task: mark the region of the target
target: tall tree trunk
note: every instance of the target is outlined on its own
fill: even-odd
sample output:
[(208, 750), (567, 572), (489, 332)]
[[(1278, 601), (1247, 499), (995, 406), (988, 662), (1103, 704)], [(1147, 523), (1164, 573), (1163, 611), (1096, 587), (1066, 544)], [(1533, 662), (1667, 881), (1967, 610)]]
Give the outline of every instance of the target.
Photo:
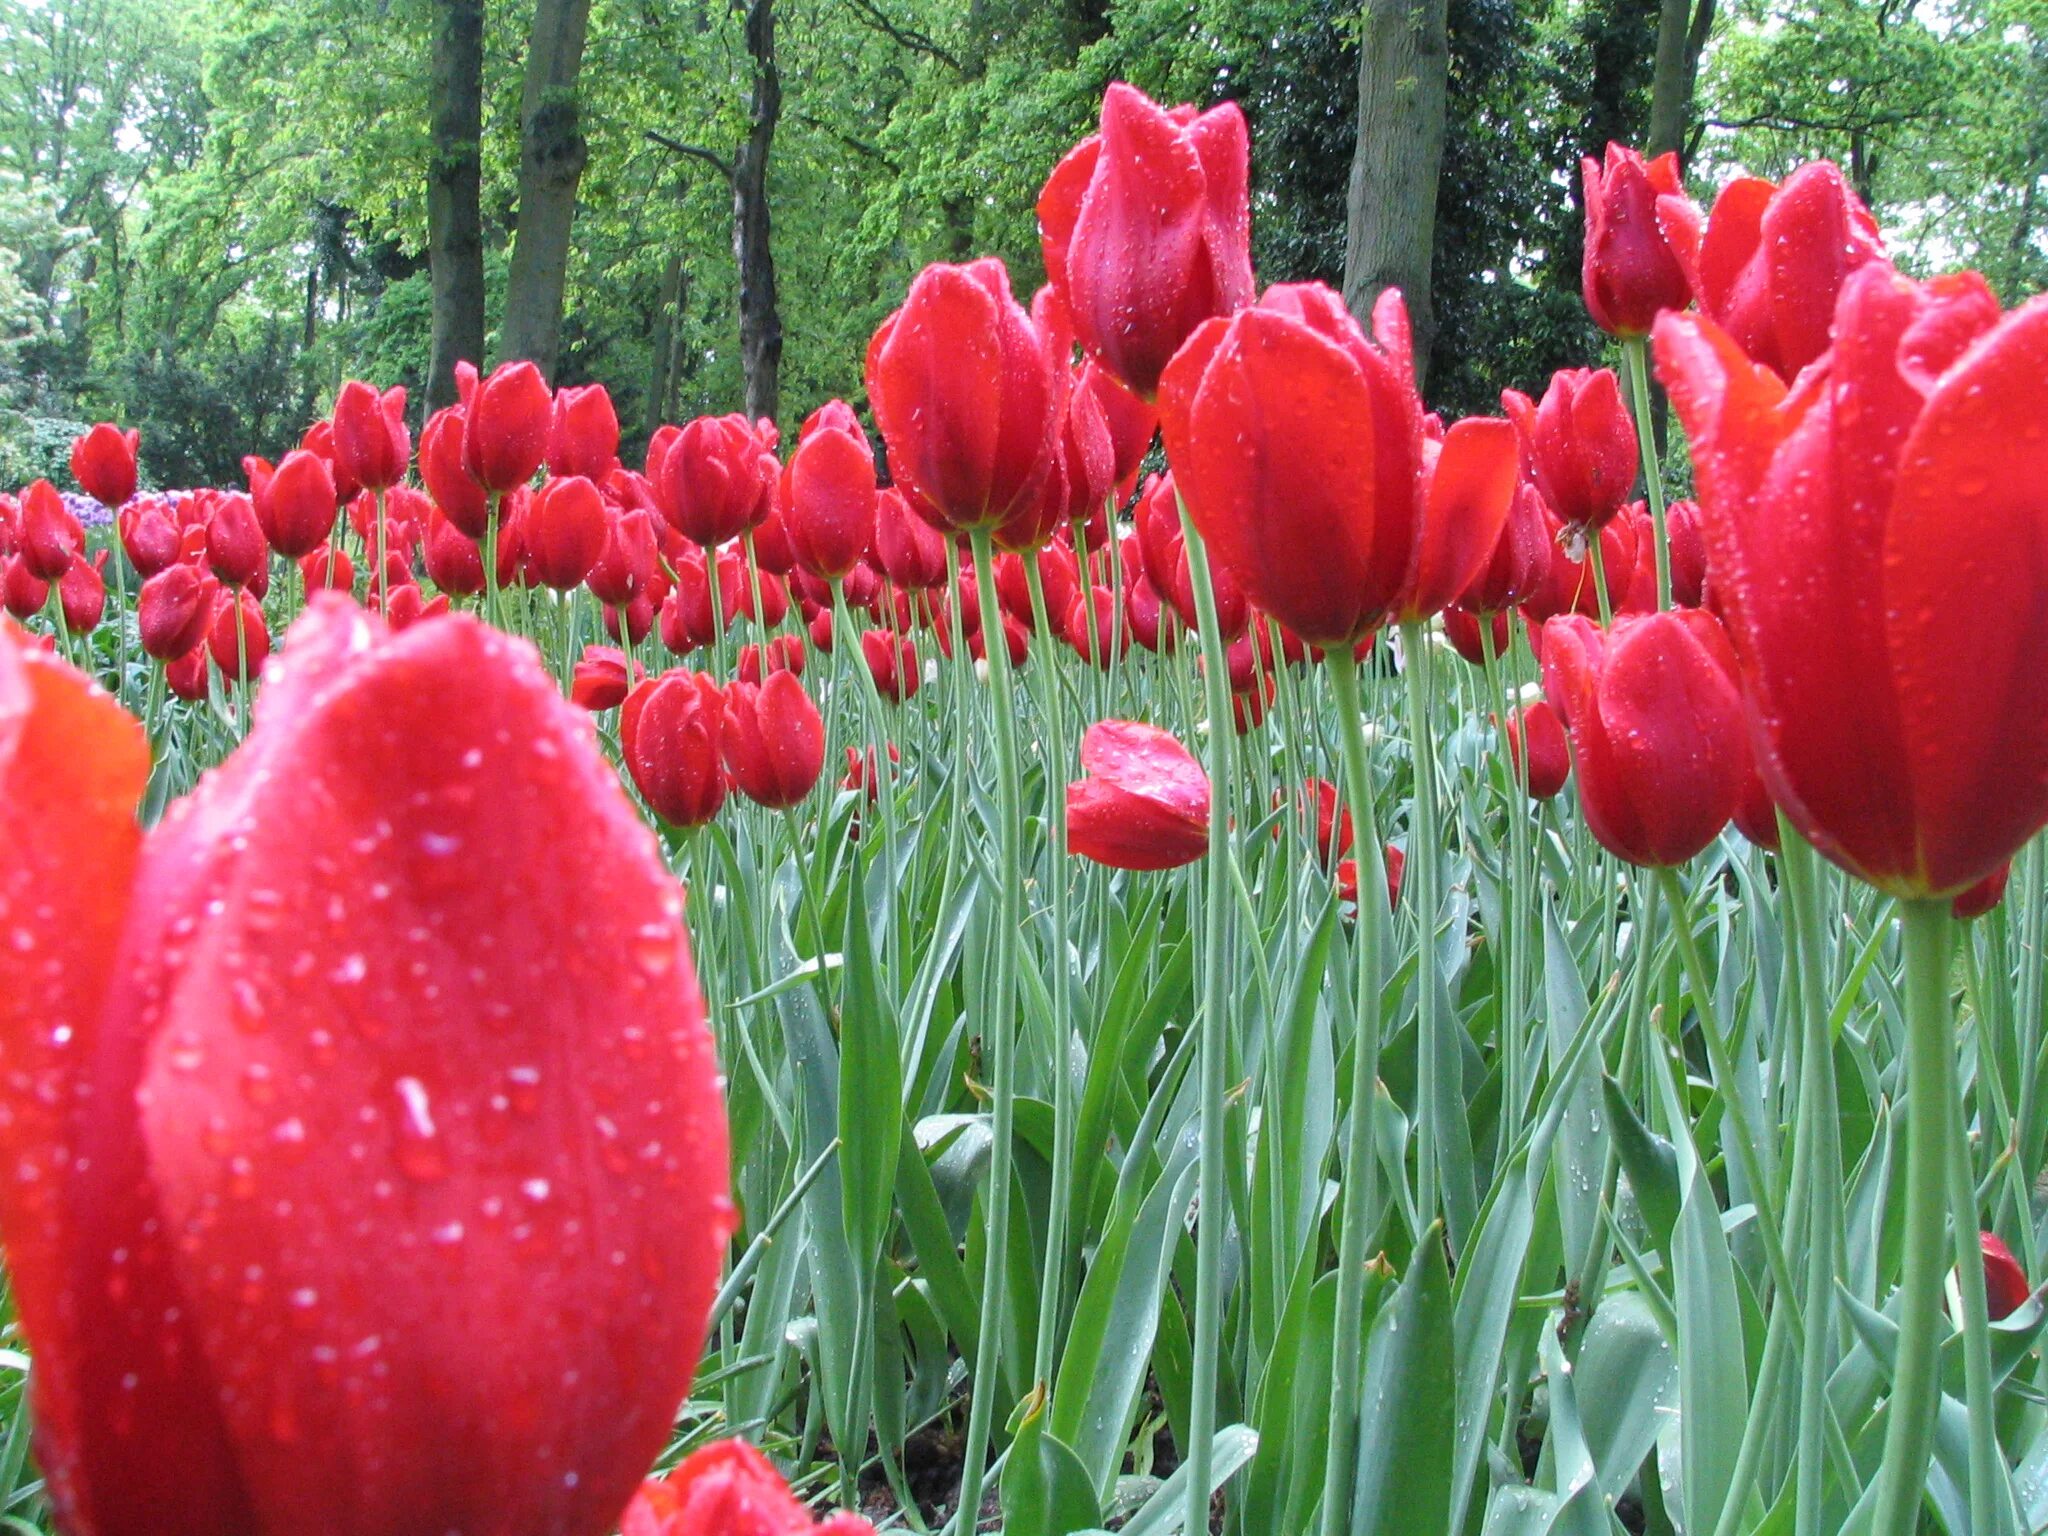
[(1344, 298), (1363, 324), (1380, 292), (1392, 285), (1403, 290), (1412, 320), (1418, 376), (1424, 371), (1435, 331), (1430, 285), (1438, 181), (1445, 135), (1448, 56), (1446, 0), (1365, 0), (1362, 17), (1358, 125), (1347, 202)]
[(1710, 35), (1716, 11), (1716, 0), (1660, 0), (1659, 26), (1652, 84), (1651, 112), (1647, 148), (1652, 156), (1675, 150), (1684, 159), (1686, 134), (1691, 114), (1700, 60)]
[(784, 337), (779, 312), (767, 190), (768, 161), (781, 108), (781, 86), (775, 58), (773, 0), (750, 0), (746, 15), (746, 47), (753, 64), (753, 82), (749, 108), (749, 131), (733, 163), (734, 245), (739, 281), (740, 339), (746, 413), (750, 418), (775, 417), (779, 403), (779, 367)]
[(650, 439), (666, 418), (672, 387), (675, 359), (675, 338), (680, 332), (680, 307), (684, 281), (683, 257), (679, 249), (671, 254), (665, 270), (650, 333), (650, 375), (644, 415), (644, 435)]
[(506, 358), (530, 358), (551, 381), (558, 361), (566, 267), (578, 185), (589, 150), (581, 130), (577, 89), (591, 0), (537, 0), (527, 59), (521, 110), (522, 148), (517, 232), (510, 265), (500, 350)]
[(484, 362), (485, 298), (480, 192), (483, 0), (436, 0), (437, 21), (432, 59), (433, 110), (427, 196), (432, 303), (431, 342), (425, 405), (431, 413), (457, 400), (453, 369), (458, 361)]

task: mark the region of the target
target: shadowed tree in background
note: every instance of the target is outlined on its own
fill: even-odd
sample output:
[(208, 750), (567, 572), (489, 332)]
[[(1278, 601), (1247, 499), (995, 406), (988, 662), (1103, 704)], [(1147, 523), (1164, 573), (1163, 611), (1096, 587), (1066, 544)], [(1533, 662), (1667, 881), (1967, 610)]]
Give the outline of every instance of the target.
[(590, 152), (582, 127), (578, 85), (591, 0), (536, 0), (521, 101), (521, 157), (518, 224), (511, 258), (500, 347), (502, 357), (531, 359), (551, 381), (559, 355), (568, 255), (579, 183)]
[(427, 188), (427, 209), (433, 293), (432, 323), (426, 405), (431, 412), (455, 401), (454, 365), (459, 361), (483, 363), (485, 334), (484, 249), (480, 207), (483, 40), (483, 0), (436, 0), (432, 66), (432, 141)]

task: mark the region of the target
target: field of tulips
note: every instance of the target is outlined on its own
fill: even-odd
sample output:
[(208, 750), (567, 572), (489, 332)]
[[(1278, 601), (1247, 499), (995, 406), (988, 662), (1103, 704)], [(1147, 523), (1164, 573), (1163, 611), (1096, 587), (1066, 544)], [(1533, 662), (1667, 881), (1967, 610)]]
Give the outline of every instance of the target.
[(794, 438), (736, 414), (663, 429), (631, 469), (608, 394), (504, 363), (411, 434), (404, 393), (354, 381), (279, 462), (246, 459), (247, 487), (138, 492), (136, 436), (101, 424), (75, 446), (75, 492), (39, 482), (1, 501), (0, 916), (0, 1214), (11, 1328), (0, 1363), (0, 1526), (31, 1533), (791, 1536), (807, 1530), (1374, 1536), (1637, 1532), (2015, 1536), (2048, 1528), (2048, 1364), (2041, 1352), (2048, 1116), (2048, 300), (2005, 310), (1977, 276), (1906, 277), (1832, 165), (1689, 199), (1670, 158), (1587, 161), (1585, 301), (1617, 352), (1453, 424), (1426, 412), (1397, 291), (1360, 323), (1329, 289), (1254, 279), (1242, 115), (1163, 108), (1119, 85), (1038, 202), (1049, 286), (1025, 304), (999, 261), (928, 267), (869, 346), (863, 407), (828, 401)]

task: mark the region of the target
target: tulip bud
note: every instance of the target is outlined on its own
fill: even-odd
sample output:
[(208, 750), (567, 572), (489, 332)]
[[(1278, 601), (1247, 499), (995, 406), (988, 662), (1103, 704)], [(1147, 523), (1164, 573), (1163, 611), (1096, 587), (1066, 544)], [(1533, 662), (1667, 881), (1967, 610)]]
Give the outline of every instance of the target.
[(139, 431), (124, 432), (109, 423), (99, 423), (74, 442), (69, 459), (73, 475), (87, 495), (111, 509), (118, 510), (135, 496), (138, 478), (137, 461)]
[(574, 668), (570, 695), (572, 702), (586, 711), (596, 713), (621, 706), (633, 688), (644, 678), (644, 669), (635, 661), (628, 671), (628, 659), (623, 651), (609, 646), (589, 645)]
[(11, 615), (24, 622), (43, 612), (48, 604), (49, 583), (34, 575), (23, 555), (15, 554), (0, 562), (0, 600)]
[(307, 556), (329, 539), (335, 520), (336, 488), (328, 461), (303, 449), (286, 454), (273, 473), (252, 480), (253, 503), (258, 525), (271, 548), (288, 560)]
[(20, 502), (20, 556), (30, 574), (46, 582), (57, 582), (83, 554), (85, 546), (83, 526), (64, 504), (61, 496), (47, 480), (36, 480), (23, 492)]
[(922, 680), (915, 648), (909, 636), (896, 636), (885, 630), (869, 629), (860, 635), (861, 652), (879, 695), (895, 703), (905, 702), (917, 692)]
[(137, 623), (140, 645), (147, 655), (168, 662), (191, 653), (205, 641), (213, 616), (217, 586), (213, 578), (196, 566), (181, 563), (170, 566), (144, 581), (137, 597)]
[(244, 674), (252, 682), (260, 675), (270, 652), (270, 636), (260, 603), (248, 589), (231, 587), (217, 596), (206, 645), (226, 688), (233, 688)]
[[(665, 519), (686, 539), (699, 546), (716, 546), (736, 537), (765, 519), (774, 502), (774, 464), (748, 420), (736, 414), (723, 417), (700, 417), (690, 422), (667, 444), (656, 473), (649, 472)], [(650, 453), (650, 470), (656, 466)]]
[(230, 492), (216, 500), (207, 525), (206, 551), (208, 563), (218, 578), (227, 585), (239, 588), (252, 586), (267, 563), (267, 546), (250, 497)]
[(422, 433), (419, 458), (420, 475), (431, 497), (448, 522), (473, 541), (481, 541), (489, 530), (490, 496), (468, 471), (465, 459), (466, 417), (462, 406), (450, 406), (432, 415)]
[(333, 412), (335, 457), (346, 477), (368, 490), (388, 489), (403, 480), (411, 457), (411, 438), (403, 419), (407, 391), (400, 385), (379, 394), (374, 387), (361, 381), (349, 381), (341, 389)]
[(586, 578), (591, 591), (603, 603), (616, 605), (629, 602), (645, 588), (655, 569), (657, 554), (651, 516), (645, 508), (623, 510), (608, 520), (603, 551)]
[(802, 639), (794, 635), (782, 635), (771, 638), (763, 645), (750, 644), (741, 648), (737, 660), (737, 675), (741, 681), (760, 684), (765, 676), (780, 671), (788, 671), (801, 677), (806, 665), (806, 653)]
[(779, 489), (781, 517), (793, 559), (800, 568), (827, 580), (845, 577), (866, 555), (874, 536), (877, 496), (872, 452), (861, 429), (839, 401), (844, 417), (826, 417), (821, 426), (802, 435), (798, 449), (782, 473)]
[(610, 395), (603, 385), (562, 388), (554, 397), (546, 460), (550, 474), (559, 477), (579, 476), (601, 483), (616, 465), (621, 430)]
[(319, 591), (333, 591), (347, 596), (353, 592), (355, 576), (353, 561), (346, 551), (329, 544), (323, 544), (299, 560), (303, 591), (308, 602)]
[[(464, 403), (463, 461), (471, 478), (488, 492), (503, 493), (525, 485), (532, 479), (545, 457), (551, 427), (552, 397), (537, 367), (528, 360), (506, 361), (476, 387), (473, 397)], [(442, 500), (443, 511), (453, 517), (456, 510)]]
[(1560, 793), (1569, 777), (1571, 762), (1568, 741), (1558, 712), (1546, 701), (1540, 699), (1512, 711), (1508, 717), (1505, 732), (1514, 782), (1534, 800), (1547, 801)]
[(655, 813), (665, 822), (680, 827), (695, 827), (711, 820), (726, 797), (727, 783), (722, 761), (725, 703), (719, 687), (706, 674), (675, 670), (638, 685), (624, 701), (620, 725), (621, 752), (634, 783)]
[(106, 592), (103, 574), (111, 551), (102, 549), (92, 562), (77, 560), (59, 581), (60, 599), (66, 627), (72, 634), (85, 634), (96, 628), (104, 615)]
[(1519, 435), (1528, 469), (1551, 511), (1569, 527), (1602, 527), (1626, 502), (1640, 466), (1635, 428), (1621, 400), (1619, 382), (1612, 370), (1565, 369), (1554, 374), (1539, 406), (1517, 390), (1503, 391), (1502, 402)]
[(525, 543), (540, 582), (558, 591), (571, 591), (583, 582), (603, 552), (608, 534), (604, 506), (594, 483), (581, 476), (549, 478), (534, 499), (524, 522)]
[(761, 1453), (736, 1439), (706, 1445), (687, 1458), (662, 1480), (645, 1482), (621, 1518), (621, 1536), (874, 1536), (873, 1526), (853, 1514), (839, 1514), (818, 1525)]
[(156, 498), (132, 499), (117, 516), (118, 533), (124, 552), (139, 574), (146, 579), (170, 565), (178, 558), (180, 533), (177, 522), (165, 503)]
[(1688, 276), (1699, 241), (1700, 212), (1682, 192), (1676, 153), (1667, 153), (1648, 161), (1631, 148), (1609, 143), (1604, 163), (1582, 158), (1585, 229), (1582, 284), (1584, 302), (1595, 323), (1610, 334), (1625, 337), (1646, 335), (1660, 312), (1684, 310), (1692, 299), (1692, 286)]
[(1993, 1233), (1981, 1232), (1980, 1247), (1983, 1259), (1989, 1318), (1993, 1323), (2005, 1319), (2027, 1302), (2033, 1292), (2024, 1271), (2007, 1245)]
[(727, 690), (723, 755), (733, 783), (750, 799), (772, 810), (797, 805), (808, 795), (823, 770), (826, 731), (820, 714), (793, 671), (776, 671), (758, 686), (742, 681)]

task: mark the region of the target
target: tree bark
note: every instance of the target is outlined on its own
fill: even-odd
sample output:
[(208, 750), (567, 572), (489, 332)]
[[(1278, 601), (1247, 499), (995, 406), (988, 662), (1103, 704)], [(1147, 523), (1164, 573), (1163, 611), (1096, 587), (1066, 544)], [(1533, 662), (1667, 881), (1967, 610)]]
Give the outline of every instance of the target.
[(650, 376), (644, 416), (643, 435), (650, 439), (667, 417), (672, 390), (675, 366), (675, 339), (680, 333), (680, 310), (684, 284), (684, 262), (679, 248), (671, 254), (665, 269), (650, 334)]
[(437, 21), (432, 58), (433, 110), (427, 196), (432, 313), (426, 404), (430, 412), (456, 402), (454, 367), (460, 360), (479, 365), (484, 361), (485, 297), (480, 191), (483, 0), (436, 0)]
[(775, 57), (773, 0), (750, 0), (746, 13), (745, 42), (753, 67), (748, 134), (734, 159), (732, 181), (734, 204), (734, 247), (739, 279), (740, 341), (746, 413), (750, 418), (775, 417), (779, 403), (779, 367), (784, 339), (778, 304), (767, 188), (768, 162), (781, 109), (781, 85)]
[(1419, 383), (1436, 330), (1430, 288), (1438, 182), (1445, 136), (1448, 57), (1446, 0), (1365, 0), (1362, 16), (1357, 133), (1349, 183), (1343, 293), (1351, 311), (1364, 325), (1379, 294), (1390, 285), (1402, 289), (1411, 317)]
[(1701, 56), (1711, 33), (1717, 0), (1661, 0), (1647, 149), (1652, 156), (1674, 150), (1686, 158), (1686, 138)]
[(566, 268), (578, 184), (588, 156), (588, 144), (581, 131), (577, 89), (591, 0), (537, 0), (528, 53), (521, 108), (522, 148), (518, 224), (509, 272), (500, 350), (505, 357), (531, 359), (551, 382), (558, 362)]

